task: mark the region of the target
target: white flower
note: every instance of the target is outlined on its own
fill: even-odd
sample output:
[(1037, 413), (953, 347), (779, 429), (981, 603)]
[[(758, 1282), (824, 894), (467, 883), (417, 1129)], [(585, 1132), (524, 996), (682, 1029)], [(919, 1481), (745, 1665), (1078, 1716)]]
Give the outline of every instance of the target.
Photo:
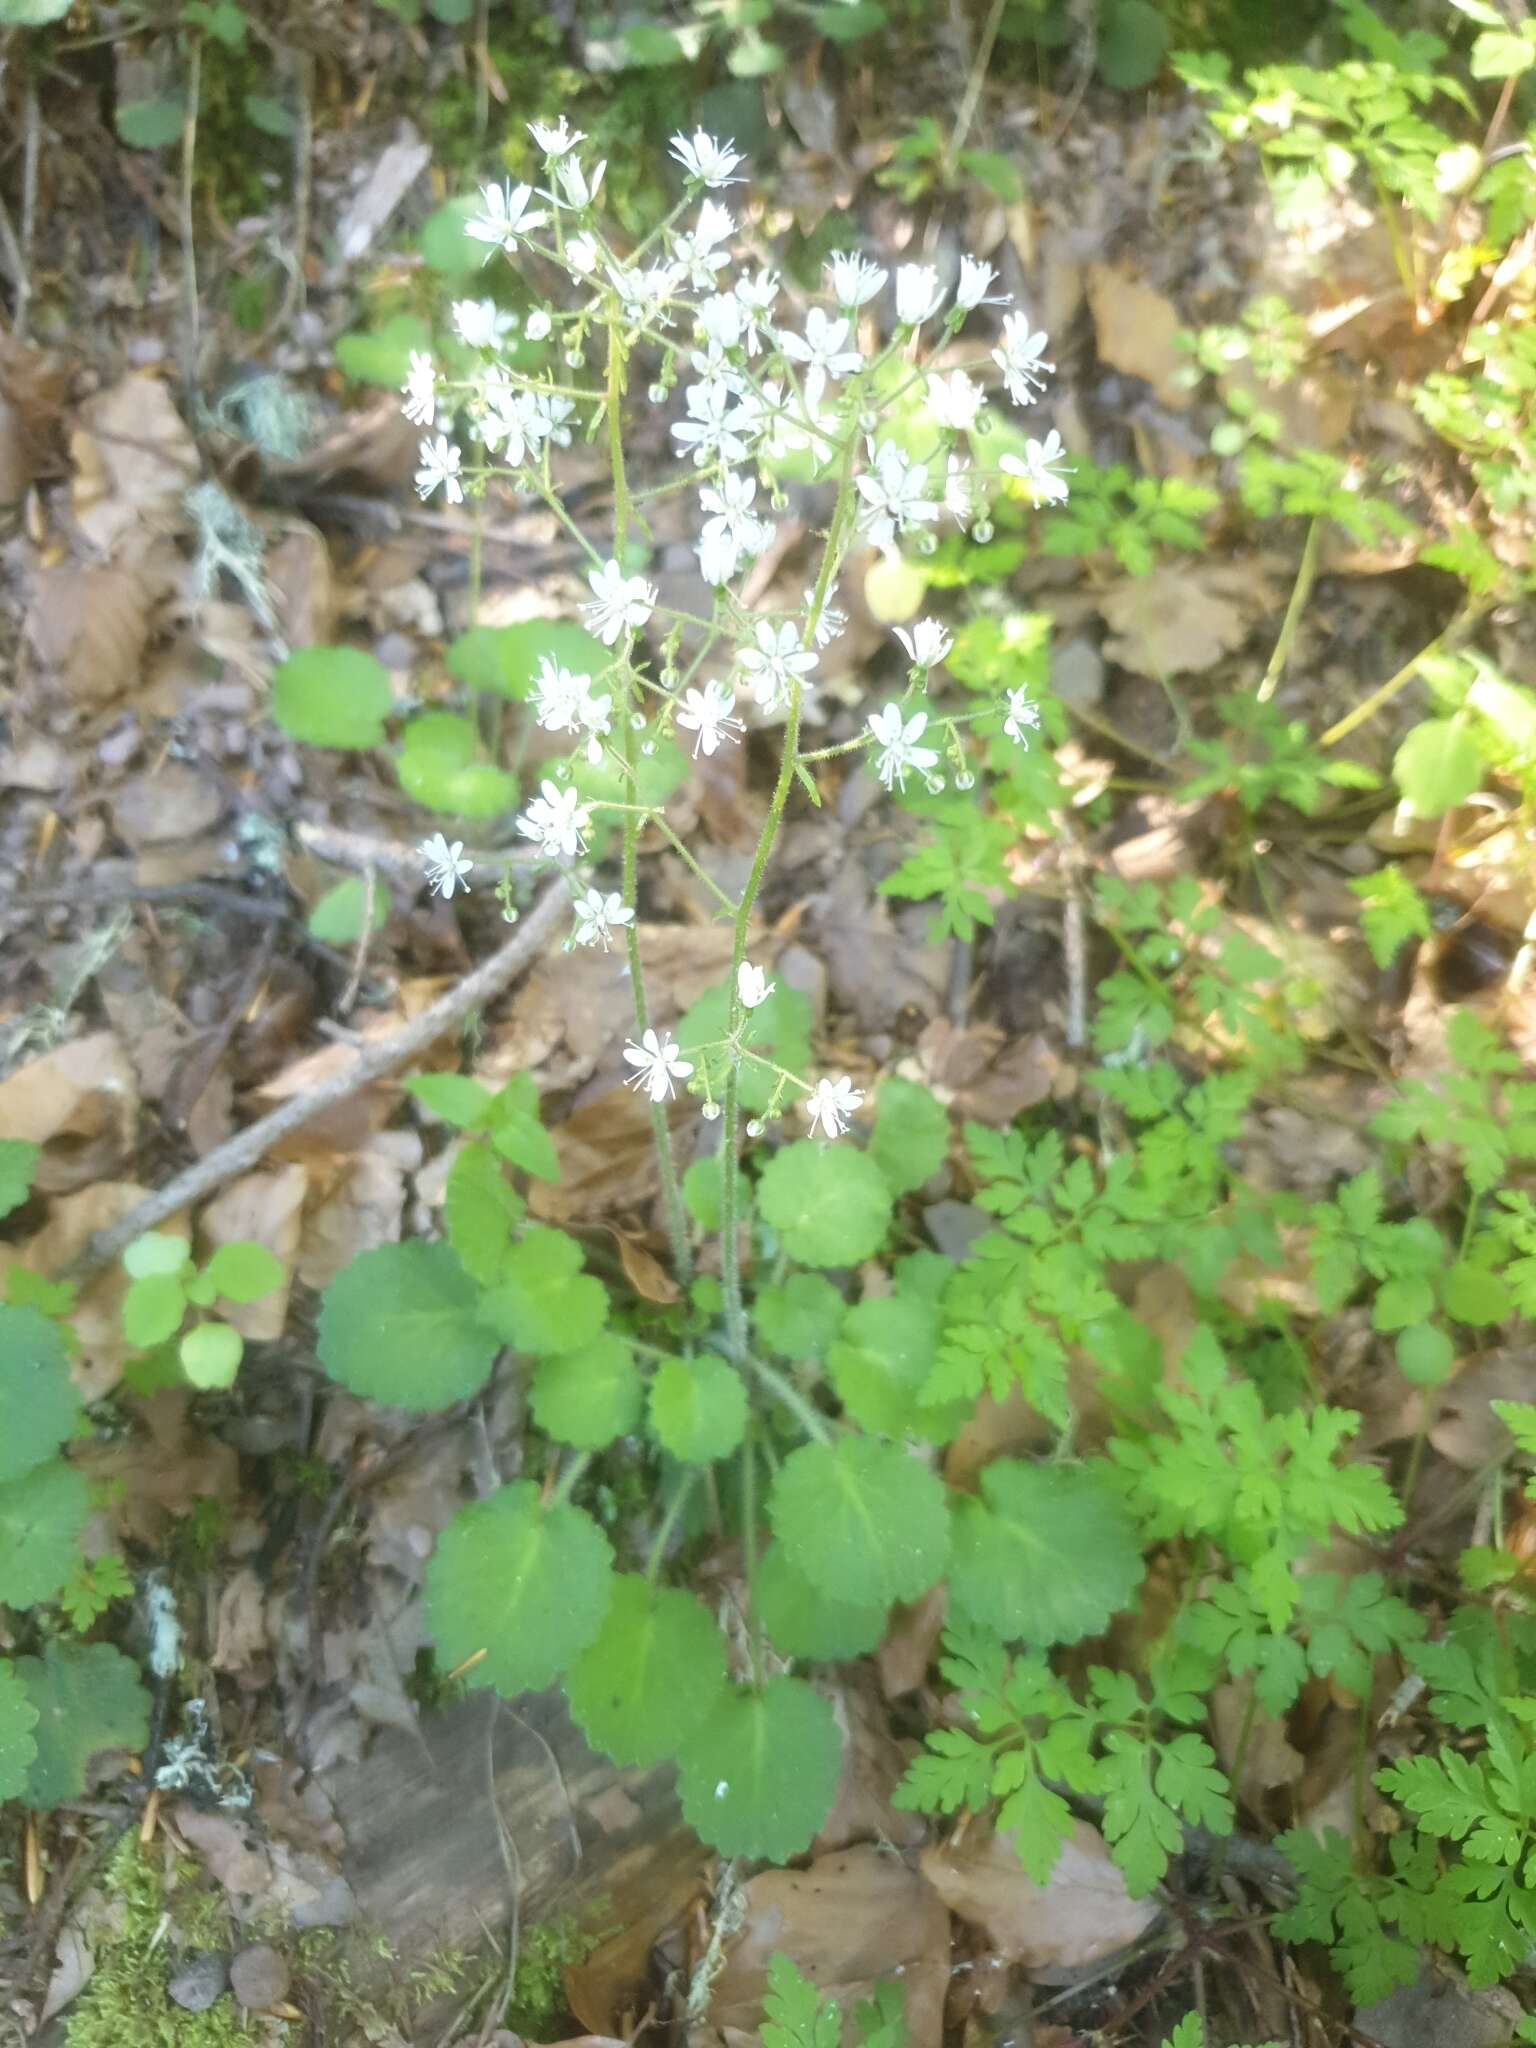
[[(819, 649), (826, 648), (847, 626), (847, 615), (835, 606), (839, 587), (834, 583), (827, 592), (812, 637), (813, 645)], [(808, 614), (814, 602), (815, 592), (814, 586), (808, 586), (803, 596)]]
[(586, 753), (589, 762), (595, 766), (602, 760), (601, 738), (611, 731), (611, 694), (596, 696), (587, 690), (582, 696), (576, 708), (577, 721), (588, 734)]
[(589, 275), (596, 269), (601, 253), (595, 238), (589, 234), (579, 233), (565, 242), (565, 258), (570, 267), (582, 275)]
[(612, 559), (587, 576), (594, 599), (582, 605), (581, 610), (590, 623), (592, 631), (608, 646), (614, 646), (625, 631), (642, 627), (650, 617), (658, 600), (658, 590), (642, 576), (625, 577), (617, 561)]
[(415, 481), (418, 494), (425, 500), (441, 485), (449, 504), (463, 503), (464, 494), (460, 476), (461, 457), (459, 449), (440, 434), (434, 439), (423, 439), (419, 449), (420, 466), (416, 472)]
[(590, 822), (590, 812), (582, 803), (578, 792), (572, 788), (562, 788), (545, 779), (541, 785), (541, 795), (532, 801), (517, 821), (517, 830), (525, 837), (539, 842), (539, 851), (543, 858), (573, 858), (587, 850), (583, 835)]
[(756, 354), (761, 344), (761, 327), (771, 314), (778, 297), (780, 282), (777, 274), (763, 269), (753, 277), (741, 276), (735, 283), (734, 294), (742, 306), (746, 317), (746, 343), (749, 354)]
[(962, 371), (957, 370), (946, 376), (931, 376), (928, 381), (926, 396), (928, 407), (942, 426), (962, 432), (969, 431), (985, 406), (985, 392)]
[(832, 319), (821, 307), (811, 307), (806, 315), (806, 330), (803, 337), (791, 331), (781, 331), (777, 338), (786, 355), (807, 365), (804, 386), (807, 403), (814, 410), (830, 378), (835, 379), (861, 367), (863, 359), (859, 351), (845, 347), (852, 324), (847, 318)]
[(741, 720), (734, 716), (734, 691), (721, 681), (712, 679), (706, 682), (702, 690), (690, 688), (683, 693), (682, 706), (676, 717), (677, 727), (695, 732), (694, 758), (701, 753), (711, 757), (723, 741), (735, 741), (744, 728)]
[(1030, 699), (1027, 687), (1021, 686), (1006, 693), (1007, 714), (1004, 720), (1004, 730), (1008, 737), (1027, 750), (1030, 744), (1026, 731), (1038, 730), (1041, 722), (1039, 709)]
[(586, 947), (601, 943), (605, 951), (610, 948), (612, 929), (633, 924), (635, 911), (625, 905), (617, 891), (605, 896), (596, 888), (589, 888), (584, 897), (577, 898), (574, 909), (577, 925), (573, 936), (575, 944)]
[(501, 448), (509, 465), (519, 466), (545, 437), (546, 428), (533, 394), (513, 386), (493, 369), (484, 386), (485, 413), (478, 423), (479, 437), (492, 453)]
[(580, 707), (587, 695), (591, 679), (588, 674), (575, 675), (546, 655), (541, 658), (532, 702), (537, 722), (542, 729), (556, 733), (575, 730), (578, 724)]
[(552, 330), (552, 320), (550, 312), (543, 308), (536, 307), (529, 314), (524, 328), (528, 339), (538, 341), (547, 338)]
[(628, 1078), (628, 1085), (645, 1088), (655, 1104), (664, 1101), (674, 1092), (673, 1078), (684, 1079), (693, 1073), (693, 1063), (680, 1058), (680, 1048), (668, 1033), (659, 1036), (653, 1029), (646, 1029), (639, 1043), (627, 1041), (623, 1049), (623, 1057), (638, 1070)]
[(757, 491), (756, 479), (730, 470), (721, 473), (717, 485), (700, 488), (701, 509), (712, 514), (702, 525), (698, 550), (702, 576), (712, 585), (718, 586), (733, 577), (741, 559), (758, 555), (772, 537), (772, 525), (760, 519), (750, 510)]
[(471, 871), (473, 863), (463, 856), (463, 841), (457, 841), (449, 844), (441, 832), (420, 843), (417, 850), (426, 867), (429, 888), (449, 900), (457, 887), (469, 894), (466, 877)]
[(556, 167), (555, 183), (560, 189), (547, 195), (556, 202), (577, 211), (595, 202), (606, 172), (606, 161), (600, 161), (589, 178), (578, 159), (569, 157), (560, 159)]
[(696, 289), (709, 290), (713, 283), (714, 273), (729, 264), (729, 254), (718, 246), (734, 232), (734, 220), (724, 207), (712, 200), (704, 200), (697, 224), (693, 232), (673, 238), (673, 256)]
[(736, 980), (737, 994), (742, 1005), (749, 1010), (757, 1009), (774, 991), (777, 983), (767, 981), (764, 969), (744, 960), (738, 968)]
[(888, 273), (859, 254), (842, 252), (832, 256), (826, 265), (829, 285), (840, 307), (847, 311), (853, 311), (870, 301), (885, 285)]
[(886, 441), (871, 449), (873, 468), (856, 478), (856, 488), (865, 501), (859, 521), (873, 543), (885, 551), (890, 552), (895, 536), (914, 524), (930, 522), (938, 517), (939, 504), (923, 496), (928, 486), (927, 463), (911, 461), (894, 442)]
[(406, 419), (417, 425), (429, 427), (434, 423), (436, 406), (435, 373), (430, 354), (412, 350), (410, 354), (408, 375), (404, 385), (402, 410)]
[(746, 423), (737, 395), (723, 378), (715, 377), (690, 386), (685, 395), (688, 420), (672, 424), (671, 435), (685, 447), (692, 447), (695, 466), (704, 467), (717, 455), (727, 462), (745, 461), (750, 452), (748, 443), (741, 438), (740, 428)]
[(1004, 305), (1011, 302), (1011, 294), (987, 296), (988, 287), (998, 274), (991, 265), (964, 254), (960, 260), (960, 272), (955, 294), (956, 305), (965, 312), (983, 304)]
[(962, 528), (968, 526), (974, 513), (971, 489), (971, 467), (957, 455), (952, 454), (948, 457), (944, 485), (944, 508)]
[(925, 669), (943, 661), (953, 644), (952, 636), (941, 622), (926, 617), (916, 621), (910, 631), (897, 627), (894, 634), (906, 650), (913, 665)]
[(898, 322), (906, 325), (919, 326), (936, 312), (943, 301), (945, 294), (936, 269), (931, 266), (908, 264), (897, 267), (895, 281), (896, 309)]
[(549, 216), (541, 211), (529, 211), (529, 202), (534, 196), (532, 187), (527, 184), (508, 186), (488, 185), (481, 190), (481, 212), (466, 221), (465, 232), (469, 237), (487, 243), (488, 249), (499, 246), (510, 253), (516, 249), (518, 238), (545, 224)]
[(748, 686), (760, 708), (769, 714), (787, 704), (795, 680), (807, 677), (816, 666), (816, 654), (803, 650), (797, 629), (791, 621), (775, 626), (771, 621), (761, 620), (755, 629), (756, 646), (740, 653), (740, 664), (748, 678)]
[(609, 276), (628, 310), (637, 318), (655, 317), (681, 281), (681, 273), (675, 264), (657, 262), (642, 270), (632, 266), (609, 265)]
[(1032, 405), (1044, 389), (1044, 372), (1054, 371), (1055, 365), (1044, 358), (1043, 352), (1048, 343), (1048, 335), (1042, 330), (1032, 332), (1026, 315), (1021, 311), (1004, 316), (1002, 345), (992, 352), (992, 359), (1002, 370), (1005, 384), (1012, 402), (1021, 406)]
[(864, 1093), (854, 1088), (850, 1077), (844, 1075), (834, 1083), (824, 1078), (820, 1080), (803, 1106), (809, 1119), (812, 1133), (820, 1122), (826, 1138), (836, 1138), (846, 1129), (853, 1114), (864, 1101)]
[(1070, 495), (1065, 464), (1065, 450), (1058, 432), (1052, 429), (1043, 441), (1026, 439), (1024, 458), (1005, 453), (999, 459), (999, 467), (1003, 472), (1021, 478), (1031, 490), (1037, 503), (1065, 503)]
[(717, 140), (700, 128), (691, 139), (680, 133), (670, 141), (670, 151), (689, 173), (711, 189), (746, 180), (731, 175), (744, 159), (731, 143)]
[(926, 728), (927, 713), (917, 713), (904, 723), (899, 705), (893, 702), (866, 719), (867, 728), (881, 748), (875, 771), (886, 789), (905, 786), (905, 775), (909, 767), (925, 774), (938, 762), (937, 751), (917, 744)]
[(746, 325), (746, 312), (740, 300), (732, 293), (719, 292), (705, 299), (697, 308), (697, 322), (713, 353), (722, 354), (741, 343)]
[(552, 126), (539, 122), (526, 123), (529, 132), (547, 157), (554, 158), (561, 156), (572, 147), (586, 139), (583, 132), (570, 130), (563, 112), (557, 125)]
[(463, 300), (454, 303), (451, 310), (452, 323), (459, 338), (469, 347), (490, 348), (499, 345), (517, 327), (516, 316), (500, 308), (491, 300)]

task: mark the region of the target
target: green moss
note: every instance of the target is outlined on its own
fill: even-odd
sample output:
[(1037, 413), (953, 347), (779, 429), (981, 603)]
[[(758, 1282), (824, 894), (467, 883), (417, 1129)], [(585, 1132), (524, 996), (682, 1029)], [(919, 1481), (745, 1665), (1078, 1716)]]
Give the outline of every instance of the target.
[(162, 1858), (143, 1852), (130, 1832), (114, 1853), (103, 1878), (103, 1889), (122, 1930), (95, 1934), (95, 1971), (64, 2020), (68, 2048), (211, 2048), (242, 2048), (263, 2038), (228, 1992), (204, 2013), (186, 2012), (170, 2000), (166, 1985), (187, 1954), (232, 1945), (232, 1919), (222, 1899), (186, 1859), (176, 1859), (167, 1879)]
[(556, 2026), (567, 2011), (563, 1970), (586, 1959), (603, 1938), (573, 1916), (567, 1915), (525, 1931), (521, 1940), (504, 2024), (515, 2032), (538, 2042), (570, 2030)]

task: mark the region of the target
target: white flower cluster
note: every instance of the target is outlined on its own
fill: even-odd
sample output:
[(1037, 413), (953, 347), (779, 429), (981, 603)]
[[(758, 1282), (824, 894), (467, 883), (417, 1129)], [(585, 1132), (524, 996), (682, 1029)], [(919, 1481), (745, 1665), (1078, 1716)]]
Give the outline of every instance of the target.
[[(607, 165), (582, 156), (583, 135), (561, 120), (528, 124), (544, 160), (543, 182), (487, 185), (465, 225), (470, 240), (514, 259), (526, 286), (542, 263), (563, 271), (577, 290), (519, 317), (481, 295), (454, 304), (450, 321), (473, 366), (450, 379), (422, 352), (411, 353), (402, 410), (423, 431), (416, 487), (453, 505), (498, 473), (556, 505), (549, 453), (597, 427), (614, 391), (613, 368), (640, 347), (661, 361), (650, 403), (678, 395), (668, 434), (696, 494), (698, 570), (716, 596), (713, 626), (733, 649), (713, 676), (673, 664), (685, 614), (668, 637), (660, 682), (642, 668), (638, 638), (666, 608), (655, 584), (619, 560), (593, 561), (583, 619), (613, 658), (595, 677), (545, 657), (533, 682), (532, 713), (543, 732), (568, 737), (579, 758), (632, 764), (642, 691), (660, 701), (660, 728), (688, 737), (694, 758), (709, 758), (744, 737), (743, 698), (765, 719), (795, 723), (815, 684), (821, 655), (846, 625), (831, 576), (854, 533), (889, 555), (905, 542), (930, 551), (945, 518), (986, 541), (985, 486), (999, 475), (1017, 479), (1039, 505), (1068, 497), (1066, 452), (1054, 430), (977, 471), (969, 438), (986, 432), (996, 391), (1024, 409), (1038, 402), (1051, 369), (1048, 338), (1019, 310), (1005, 310), (992, 338), (959, 363), (951, 351), (971, 314), (1011, 305), (991, 264), (964, 254), (952, 284), (928, 263), (884, 267), (853, 251), (827, 261), (824, 299), (791, 318), (777, 273), (738, 261), (729, 189), (744, 183), (740, 151), (704, 131), (674, 136), (670, 148), (688, 189), (669, 219), (628, 257), (610, 243), (595, 212)], [(833, 563), (796, 614), (753, 612), (735, 588), (776, 545), (779, 458), (808, 453), (812, 474), (844, 481)], [(939, 790), (940, 739), (959, 757), (954, 721), (897, 699), (868, 714), (863, 738), (882, 784), (902, 791), (910, 774)], [(570, 864), (585, 856), (592, 810), (558, 767), (515, 821), (540, 858)], [(658, 1103), (694, 1071), (672, 1038), (649, 1029), (624, 1049), (634, 1083)], [(573, 879), (575, 925), (569, 944), (604, 948), (635, 923), (633, 905)], [(880, 369), (900, 359), (904, 387), (917, 385), (934, 434), (931, 444), (881, 431), (889, 400)], [(944, 623), (926, 617), (896, 631), (915, 686), (949, 656), (953, 638)], [(819, 1082), (805, 1105), (813, 1130), (835, 1137), (863, 1100), (848, 1076)], [(439, 834), (421, 846), (430, 884), (446, 898), (467, 887), (471, 863)], [(1027, 748), (1041, 713), (1019, 688), (996, 707), (1006, 737)], [(742, 966), (732, 1014), (739, 1019), (773, 992), (759, 969)], [(519, 369), (512, 343), (543, 347), (543, 365)], [(596, 360), (588, 340), (608, 335), (609, 361)]]

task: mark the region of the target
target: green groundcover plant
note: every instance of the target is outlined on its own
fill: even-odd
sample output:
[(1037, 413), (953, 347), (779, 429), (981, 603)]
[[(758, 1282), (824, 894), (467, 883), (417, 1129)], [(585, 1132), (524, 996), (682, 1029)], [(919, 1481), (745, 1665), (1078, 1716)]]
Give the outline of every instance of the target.
[[(1374, 1163), (1307, 1199), (1251, 1180), (1236, 1140), (1326, 1030), (1326, 992), (1208, 882), (1098, 880), (1085, 905), (1108, 956), (1083, 1034), (1095, 1124), (1071, 1133), (1042, 1111), (1003, 1131), (964, 1124), (914, 1079), (817, 1071), (807, 1000), (752, 956), (758, 901), (790, 807), (821, 802), (819, 772), (871, 772), (915, 829), (885, 892), (935, 905), (935, 931), (968, 940), (996, 911), (1020, 834), (1069, 831), (1047, 623), (983, 601), (1027, 546), (1107, 554), (1134, 575), (1203, 540), (1212, 492), (1072, 469), (1057, 433), (1020, 428), (1047, 388), (1049, 340), (969, 254), (954, 275), (840, 253), (802, 306), (763, 262), (736, 254), (741, 153), (702, 130), (673, 140), (678, 203), (636, 248), (604, 232), (603, 171), (565, 121), (531, 124), (546, 183), (488, 185), (454, 216), (470, 254), (510, 265), (521, 309), (513, 332), (489, 297), (456, 301), (448, 349), (408, 351), (403, 405), (421, 431), (421, 496), (474, 505), (494, 478), (543, 501), (588, 558), (582, 618), (469, 630), (447, 652), (453, 695), (403, 710), (380, 664), (351, 648), (300, 649), (275, 674), (271, 715), (296, 740), (378, 753), (435, 825), (420, 851), (441, 898), (485, 892), (515, 921), (535, 869), (569, 892), (569, 946), (593, 949), (629, 1019), (624, 1076), (646, 1102), (674, 1286), (656, 1301), (598, 1270), (581, 1238), (538, 1219), (530, 1191), (561, 1173), (530, 1074), (491, 1088), (465, 1072), (414, 1076), (413, 1108), (450, 1143), (440, 1234), (363, 1251), (323, 1291), (316, 1348), (324, 1373), (354, 1394), (418, 1416), (456, 1408), (510, 1374), (526, 1392), (531, 1448), (518, 1475), (460, 1509), (427, 1567), (427, 1613), (440, 1673), (511, 1696), (558, 1683), (588, 1740), (623, 1765), (673, 1764), (688, 1821), (723, 1856), (785, 1861), (810, 1847), (834, 1802), (842, 1745), (816, 1667), (873, 1650), (898, 1608), (945, 1588), (944, 1712), (905, 1775), (900, 1803), (936, 1815), (989, 1811), (1043, 1883), (1077, 1814), (1094, 1813), (1132, 1893), (1160, 1886), (1189, 1847), (1230, 1836), (1257, 1718), (1330, 1703), (1359, 1719), (1353, 1827), (1279, 1838), (1292, 1875), (1276, 1931), (1326, 1948), (1357, 2001), (1412, 1980), (1426, 1944), (1456, 1956), (1478, 1984), (1518, 1976), (1536, 1939), (1536, 1619), (1506, 1525), (1507, 1466), (1536, 1458), (1532, 1411), (1512, 1404), (1479, 1541), (1443, 1576), (1418, 1572), (1403, 1537), (1437, 1394), (1465, 1357), (1536, 1306), (1536, 1083), (1483, 1016), (1450, 1013), (1443, 1071), (1384, 1089), (1367, 1125)], [(131, 1663), (88, 1631), (114, 1584), (79, 1548), (91, 1503), (68, 1446), (84, 1425), (69, 1379), (68, 1295), (13, 1267), (0, 1313), (0, 1595), (26, 1632), (24, 1653), (0, 1662), (0, 1791), (42, 1808), (79, 1794), (92, 1751), (144, 1741), (146, 1697)], [(153, 1236), (131, 1248), (124, 1318), (138, 1386), (228, 1387), (241, 1353), (216, 1304), (254, 1299), (279, 1277), (254, 1251)], [(816, 745), (809, 720), (849, 552), (868, 543), (892, 580), (982, 593), (963, 622), (902, 614), (899, 683), (849, 738)], [(1259, 696), (1221, 713), (1233, 741), (1192, 745), (1195, 796), (1228, 790), (1246, 829), (1285, 810), (1307, 818), (1362, 782)], [(641, 837), (682, 860), (731, 935), (729, 972), (669, 1025), (646, 982)], [(749, 726), (776, 758), (761, 832), (740, 889), (729, 891), (680, 834), (674, 800), (694, 761), (744, 744)], [(1377, 1368), (1420, 1390), (1424, 1426), (1401, 1472), (1360, 1451), (1361, 1415), (1321, 1396), (1322, 1331), (1346, 1326)], [(780, 610), (746, 601), (791, 483), (823, 484), (831, 509), (805, 593)], [(680, 493), (695, 514), (701, 609), (668, 604), (649, 575), (650, 506)], [(1037, 1454), (996, 1456), (963, 1485), (945, 1454), (986, 1401), (1023, 1397), (1038, 1423)], [(1390, 869), (1359, 888), (1362, 943), (1383, 963), (1430, 929), (1426, 904)], [(602, 549), (570, 518), (552, 458), (579, 437), (605, 449), (615, 509)], [(1302, 460), (1250, 482), (1254, 504), (1345, 522), (1338, 477)], [(963, 1256), (932, 1248), (920, 1196), (945, 1168), (960, 1176), (980, 1226)], [(1192, 1311), (1176, 1343), (1131, 1308), (1128, 1277), (1150, 1265), (1177, 1273)], [(833, 2040), (839, 2020), (785, 1966), (773, 1984), (781, 2040)], [(676, 465), (639, 489), (629, 475), (634, 418), (666, 408)], [(689, 1586), (689, 1558), (727, 1540), (739, 1549), (741, 1596), (712, 1608)], [(494, 871), (456, 833), (508, 814), (522, 848)], [(1240, 1702), (1237, 1742), (1219, 1757), (1210, 1702), (1226, 1686)], [(900, 2003), (876, 1999), (856, 2024), (896, 2048)], [(0, 1149), (0, 1193), (23, 1200), (34, 1160)], [(370, 904), (326, 899), (338, 933), (363, 931)], [(1292, 362), (1286, 323), (1266, 315), (1266, 364)], [(1519, 779), (1520, 761), (1479, 750), (1474, 777)], [(1420, 189), (1390, 149), (1376, 169), (1394, 193)], [(1170, 2048), (1204, 2040), (1191, 2016)]]

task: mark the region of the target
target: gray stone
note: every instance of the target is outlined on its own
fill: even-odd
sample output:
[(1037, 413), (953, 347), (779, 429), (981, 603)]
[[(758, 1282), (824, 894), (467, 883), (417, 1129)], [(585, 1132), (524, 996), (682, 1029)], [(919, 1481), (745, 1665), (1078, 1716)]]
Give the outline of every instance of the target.
[(1503, 1987), (1474, 1991), (1457, 1974), (1426, 1964), (1413, 1984), (1394, 1991), (1387, 1998), (1356, 2011), (1354, 2024), (1385, 2048), (1508, 2048), (1523, 2012), (1519, 2002)]
[(286, 1997), (290, 1980), (288, 1965), (280, 1953), (269, 1944), (258, 1944), (244, 1950), (234, 1958), (229, 1970), (230, 1987), (239, 2003), (249, 2009), (266, 2010), (282, 2002)]
[(228, 1958), (220, 1952), (204, 1952), (193, 1956), (168, 1980), (167, 1989), (170, 1999), (178, 2006), (190, 2012), (201, 2012), (209, 2009), (227, 1990), (229, 1982)]
[(1077, 637), (1054, 649), (1051, 658), (1051, 684), (1056, 695), (1068, 706), (1091, 711), (1099, 705), (1104, 693), (1106, 670), (1102, 656), (1089, 639)]

